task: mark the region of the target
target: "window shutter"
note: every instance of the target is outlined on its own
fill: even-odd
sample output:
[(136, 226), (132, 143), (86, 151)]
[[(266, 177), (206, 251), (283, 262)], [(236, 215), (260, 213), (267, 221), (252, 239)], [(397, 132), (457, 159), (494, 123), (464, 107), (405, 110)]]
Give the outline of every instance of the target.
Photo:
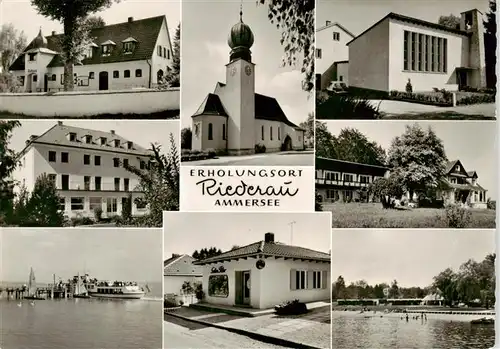
[(290, 289), (292, 290), (296, 290), (296, 271), (295, 269), (291, 269), (290, 272)]
[(322, 286), (321, 284), (322, 289), (326, 289), (327, 287), (327, 283), (328, 271), (322, 271), (321, 278)]
[(306, 285), (306, 289), (313, 289), (313, 277), (314, 271), (312, 271), (308, 270), (307, 272), (306, 270), (306, 278), (307, 282)]

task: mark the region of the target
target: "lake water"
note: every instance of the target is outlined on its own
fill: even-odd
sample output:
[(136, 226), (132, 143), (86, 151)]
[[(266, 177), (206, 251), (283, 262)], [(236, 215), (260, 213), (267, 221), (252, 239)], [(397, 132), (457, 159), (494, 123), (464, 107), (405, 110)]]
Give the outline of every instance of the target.
[(22, 307), (18, 307), (19, 300), (6, 300), (5, 292), (0, 302), (1, 323), (0, 330), (0, 349), (18, 349), (22, 348), (39, 349), (45, 349), (72, 348), (76, 349), (117, 348), (123, 349), (130, 348), (162, 348), (162, 340), (163, 303), (161, 301), (161, 286), (150, 285), (152, 293), (140, 300), (108, 300), (95, 298), (85, 299), (54, 299), (35, 301), (35, 305), (31, 306), (28, 300), (21, 301)]
[(367, 313), (368, 319), (362, 313), (334, 311), (332, 315), (332, 338), (333, 348), (341, 349), (360, 348), (372, 349), (377, 348), (423, 348), (442, 349), (457, 348), (480, 349), (493, 348), (495, 340), (495, 331), (493, 325), (471, 325), (469, 316), (453, 315), (443, 315), (427, 314), (427, 321), (413, 320), (411, 314), (408, 322), (397, 314), (391, 314), (380, 317), (381, 313), (375, 314)]

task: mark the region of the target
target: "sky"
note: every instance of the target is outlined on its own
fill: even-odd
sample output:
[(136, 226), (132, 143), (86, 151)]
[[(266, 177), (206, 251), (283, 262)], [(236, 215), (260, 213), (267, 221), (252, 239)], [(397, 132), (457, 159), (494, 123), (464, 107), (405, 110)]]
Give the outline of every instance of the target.
[[(197, 0), (184, 0), (182, 4), (182, 33), (181, 58), (182, 62), (181, 83), (182, 88), (181, 105), (181, 119), (182, 127), (191, 127), (191, 117), (200, 105), (208, 93), (212, 93), (215, 88), (217, 82), (225, 82), (226, 72), (226, 65), (229, 61), (230, 50), (227, 40), (231, 27), (239, 21), (240, 1), (228, 0), (208, 1), (204, 2)], [(302, 90), (301, 82), (303, 77), (300, 72), (301, 66), (293, 67), (281, 67), (284, 50), (280, 43), (281, 33), (275, 26), (269, 22), (267, 15), (268, 6), (257, 6), (255, 0), (243, 0), (243, 22), (249, 25), (254, 35), (254, 43), (251, 49), (252, 53), (252, 62), (256, 64), (255, 69), (255, 92), (276, 98), (289, 120), (297, 124), (306, 120), (308, 113), (314, 111), (313, 98), (308, 99), (309, 93)]]
[[(169, 149), (170, 141), (170, 133), (172, 133), (178, 146), (179, 144), (179, 121), (151, 120), (120, 120), (116, 121), (110, 120), (66, 120), (62, 122), (66, 125), (108, 132), (115, 129), (116, 134), (134, 142), (147, 149), (151, 148), (150, 143), (158, 143), (162, 145), (162, 149)], [(10, 143), (10, 148), (18, 152), (24, 149), (26, 140), (32, 135), (41, 135), (57, 123), (57, 120), (20, 120), (22, 126), (14, 129)]]
[(332, 235), (332, 280), (335, 281), (339, 275), (343, 275), (346, 285), (362, 279), (372, 285), (384, 282), (390, 284), (395, 278), (400, 286), (405, 287), (419, 286), (426, 287), (433, 283), (433, 277), (449, 267), (457, 271), (461, 264), (471, 259), (481, 262), (487, 254), (495, 252), (495, 230), (436, 230), (432, 229), (406, 230), (389, 229), (379, 230), (334, 229)]
[(371, 0), (317, 0), (316, 19), (318, 27), (324, 26), (327, 20), (339, 23), (352, 33), (357, 36), (384, 17), (390, 12), (393, 12), (431, 22), (437, 23), (440, 16), (453, 14), (459, 17), (461, 12), (476, 8), (484, 14), (488, 12), (488, 0), (443, 0), (439, 1), (433, 0), (379, 0), (375, 1)]
[(54, 273), (57, 281), (60, 276), (63, 281), (85, 272), (98, 279), (105, 280), (135, 281), (139, 283), (146, 282), (162, 282), (162, 229), (90, 228), (67, 228), (63, 229), (53, 228), (8, 228), (0, 230), (1, 246), (1, 264), (0, 280), (4, 282), (18, 282), (27, 281), (32, 266), (38, 283), (52, 283)]
[[(443, 141), (446, 154), (450, 162), (459, 159), (467, 171), (476, 171), (478, 175), (478, 183), (487, 190), (487, 197), (498, 198), (498, 178), (496, 174), (498, 154), (496, 137), (497, 129), (495, 121), (460, 121), (456, 122), (442, 121), (417, 122), (425, 130), (431, 125), (437, 136)], [(348, 127), (357, 129), (366, 136), (370, 141), (374, 141), (383, 147), (387, 152), (393, 139), (405, 133), (405, 126), (413, 123), (406, 121), (398, 121), (384, 122), (339, 120), (327, 122), (327, 128), (333, 135), (338, 135), (341, 129)]]
[[(205, 248), (216, 247), (224, 252), (230, 250), (234, 245), (245, 246), (264, 239), (265, 233), (270, 232), (274, 233), (276, 241), (327, 253), (330, 249), (331, 229), (331, 213), (245, 213), (223, 212), (219, 213), (203, 212), (164, 212), (164, 256), (166, 260), (174, 254), (185, 254), (192, 255), (193, 251)], [(292, 239), (292, 225), (293, 227), (293, 242)]]
[[(118, 3), (115, 3), (109, 8), (95, 14), (97, 16), (101, 16), (107, 25), (126, 22), (129, 17), (134, 17), (135, 20), (163, 15), (166, 16), (172, 41), (174, 36), (176, 28), (180, 21), (180, 0), (122, 0)], [(63, 29), (60, 23), (44, 17), (38, 14), (36, 8), (33, 7), (30, 0), (0, 0), (0, 24), (12, 23), (16, 29), (24, 31), (27, 37), (28, 43), (37, 36), (40, 26), (45, 36), (50, 35), (53, 30), (57, 33), (62, 33)]]

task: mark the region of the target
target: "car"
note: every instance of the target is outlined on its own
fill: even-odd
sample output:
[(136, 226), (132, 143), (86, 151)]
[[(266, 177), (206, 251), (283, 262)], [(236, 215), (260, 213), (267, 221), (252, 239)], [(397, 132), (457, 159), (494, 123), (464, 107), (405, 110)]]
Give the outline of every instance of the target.
[(348, 88), (346, 83), (341, 81), (332, 81), (327, 88), (327, 90), (338, 94), (344, 94), (348, 92)]

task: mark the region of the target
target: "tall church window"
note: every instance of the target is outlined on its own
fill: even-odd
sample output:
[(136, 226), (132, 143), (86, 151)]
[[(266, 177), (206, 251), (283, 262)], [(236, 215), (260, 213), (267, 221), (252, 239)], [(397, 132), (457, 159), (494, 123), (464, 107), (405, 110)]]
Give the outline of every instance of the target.
[(226, 126), (224, 123), (222, 126), (222, 139), (225, 140), (226, 140)]
[(278, 130), (278, 140), (281, 140), (280, 129), (280, 128), (279, 126), (277, 132)]
[(272, 142), (273, 138), (273, 130), (271, 125), (270, 127), (270, 139)]
[(404, 70), (420, 72), (428, 72), (447, 73), (447, 39), (445, 38), (421, 34), (404, 30), (403, 55), (403, 60)]
[(264, 140), (264, 125), (262, 125), (261, 128), (261, 139)]
[(213, 125), (214, 124), (210, 123), (208, 125), (208, 140), (213, 140)]

